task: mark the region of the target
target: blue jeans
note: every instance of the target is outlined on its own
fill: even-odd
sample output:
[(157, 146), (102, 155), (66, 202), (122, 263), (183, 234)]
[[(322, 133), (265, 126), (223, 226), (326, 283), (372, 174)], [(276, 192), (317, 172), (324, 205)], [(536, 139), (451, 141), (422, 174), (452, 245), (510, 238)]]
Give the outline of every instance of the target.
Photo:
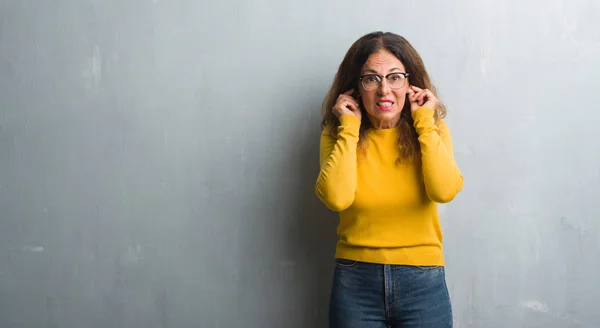
[(443, 266), (422, 267), (412, 266), (375, 264), (341, 259), (336, 259), (334, 275), (329, 308), (329, 328), (336, 328), (417, 328), (452, 328), (453, 324), (451, 304), (445, 278), (445, 271)]

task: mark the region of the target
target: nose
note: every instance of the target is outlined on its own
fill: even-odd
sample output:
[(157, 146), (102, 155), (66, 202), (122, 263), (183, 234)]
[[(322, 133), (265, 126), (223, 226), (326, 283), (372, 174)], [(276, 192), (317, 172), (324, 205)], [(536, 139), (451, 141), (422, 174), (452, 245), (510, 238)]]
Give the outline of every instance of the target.
[(385, 79), (382, 79), (378, 89), (377, 90), (380, 95), (384, 95), (388, 94), (391, 90), (391, 89), (387, 81), (387, 79), (383, 78)]

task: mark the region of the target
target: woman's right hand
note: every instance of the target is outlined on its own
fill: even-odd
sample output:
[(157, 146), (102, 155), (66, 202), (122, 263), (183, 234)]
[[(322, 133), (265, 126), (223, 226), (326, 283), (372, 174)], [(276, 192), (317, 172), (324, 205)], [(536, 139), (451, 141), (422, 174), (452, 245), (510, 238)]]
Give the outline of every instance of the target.
[(338, 96), (338, 98), (332, 110), (334, 114), (339, 118), (343, 115), (354, 115), (360, 120), (362, 116), (359, 105), (358, 101), (351, 96), (355, 90), (352, 89)]

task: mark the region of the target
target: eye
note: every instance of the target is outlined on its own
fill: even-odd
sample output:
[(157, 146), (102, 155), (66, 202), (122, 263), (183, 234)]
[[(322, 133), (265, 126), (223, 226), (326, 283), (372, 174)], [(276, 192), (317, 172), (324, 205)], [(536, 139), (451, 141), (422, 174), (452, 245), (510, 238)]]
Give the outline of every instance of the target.
[(374, 76), (367, 76), (365, 79), (367, 83), (377, 83), (378, 81), (378, 79)]

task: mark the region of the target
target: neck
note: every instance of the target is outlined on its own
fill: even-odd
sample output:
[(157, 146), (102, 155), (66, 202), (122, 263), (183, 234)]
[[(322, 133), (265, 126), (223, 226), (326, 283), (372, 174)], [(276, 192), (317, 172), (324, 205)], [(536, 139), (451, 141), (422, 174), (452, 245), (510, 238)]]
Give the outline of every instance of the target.
[(369, 117), (371, 125), (372, 128), (377, 130), (382, 129), (386, 129), (395, 128), (398, 124), (400, 120), (400, 115), (397, 116), (392, 119), (388, 120), (380, 120), (376, 118), (370, 117)]

